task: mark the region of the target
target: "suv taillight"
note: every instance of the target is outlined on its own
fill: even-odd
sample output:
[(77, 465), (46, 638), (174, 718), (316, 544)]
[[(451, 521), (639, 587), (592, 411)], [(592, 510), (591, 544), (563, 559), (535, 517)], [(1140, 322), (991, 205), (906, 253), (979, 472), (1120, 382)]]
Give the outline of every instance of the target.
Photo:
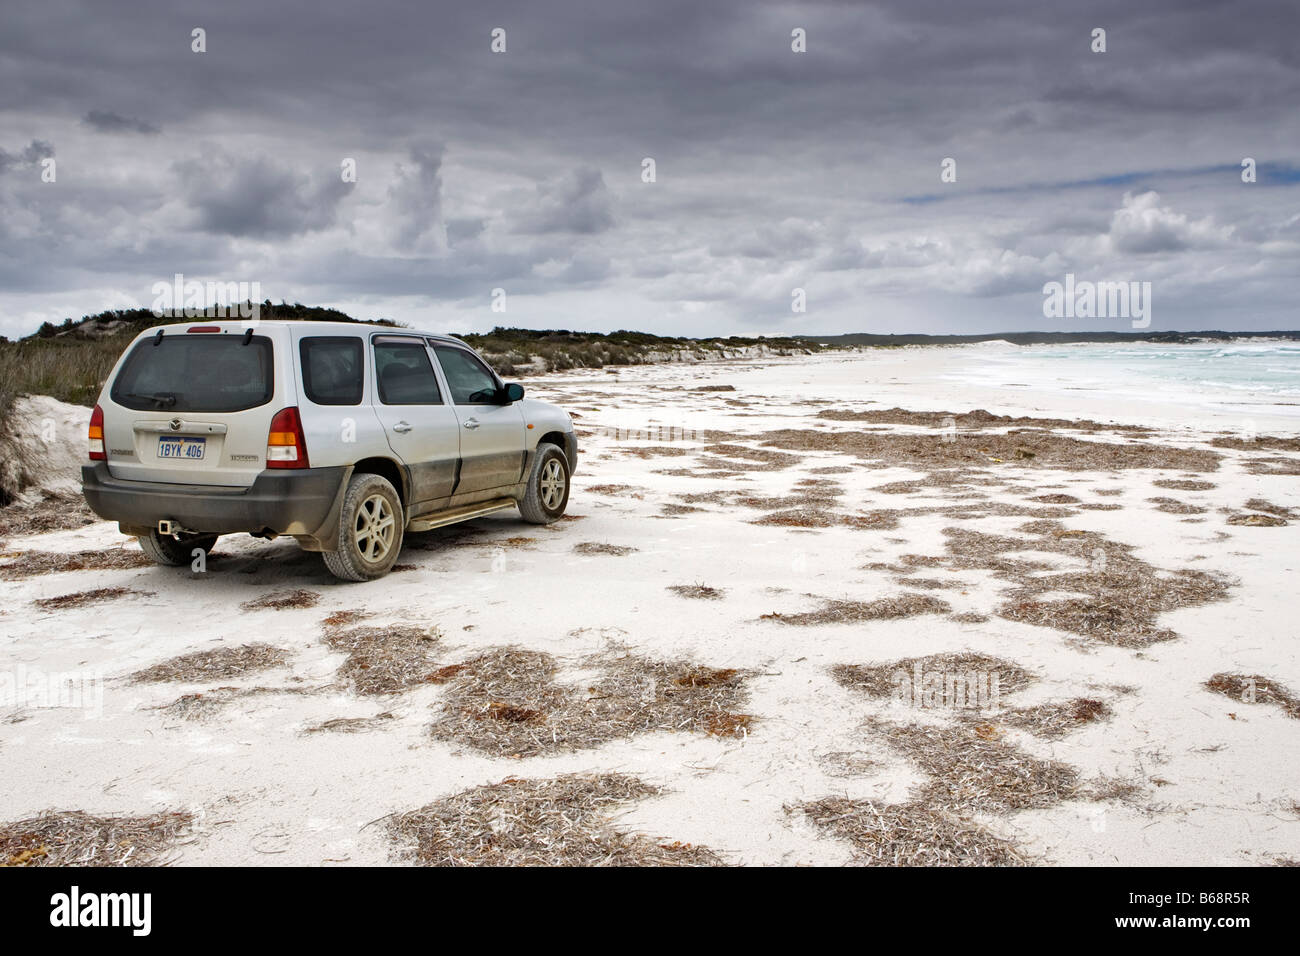
[(306, 444), (299, 413), (297, 407), (288, 407), (276, 413), (271, 423), (268, 438), (266, 461), (266, 468), (292, 469), (309, 467)]
[(89, 447), (89, 459), (93, 461), (106, 461), (107, 457), (104, 443), (103, 424), (104, 418), (102, 408), (97, 404), (94, 408), (91, 416), (88, 433)]

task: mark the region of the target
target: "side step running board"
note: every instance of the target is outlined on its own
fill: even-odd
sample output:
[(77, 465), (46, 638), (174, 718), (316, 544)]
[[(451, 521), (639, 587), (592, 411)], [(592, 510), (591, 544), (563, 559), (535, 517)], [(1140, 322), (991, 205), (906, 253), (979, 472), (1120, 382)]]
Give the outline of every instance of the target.
[(517, 506), (513, 498), (503, 498), (463, 506), (411, 519), (406, 528), (407, 532), (417, 533), (430, 530), (447, 525), (483, 516)]

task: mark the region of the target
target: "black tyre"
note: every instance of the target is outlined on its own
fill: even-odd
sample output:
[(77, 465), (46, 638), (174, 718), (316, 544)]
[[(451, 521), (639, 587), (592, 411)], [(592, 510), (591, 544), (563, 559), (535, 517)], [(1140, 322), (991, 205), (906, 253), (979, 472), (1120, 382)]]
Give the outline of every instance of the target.
[(212, 550), (218, 535), (185, 534), (175, 535), (162, 535), (155, 529), (149, 536), (137, 536), (137, 540), (143, 552), (158, 565), (176, 567), (189, 565), (193, 560), (193, 550), (197, 548), (206, 553)]
[(399, 496), (391, 483), (380, 475), (361, 473), (352, 475), (345, 495), (340, 515), (335, 549), (323, 552), (324, 561), (329, 571), (339, 579), (349, 581), (365, 581), (382, 577), (391, 569), (401, 550), (404, 535), (405, 517)]
[(569, 463), (562, 449), (550, 443), (543, 443), (538, 445), (527, 483), (525, 496), (518, 503), (519, 512), (525, 521), (536, 524), (550, 524), (563, 515), (568, 501), (570, 485)]

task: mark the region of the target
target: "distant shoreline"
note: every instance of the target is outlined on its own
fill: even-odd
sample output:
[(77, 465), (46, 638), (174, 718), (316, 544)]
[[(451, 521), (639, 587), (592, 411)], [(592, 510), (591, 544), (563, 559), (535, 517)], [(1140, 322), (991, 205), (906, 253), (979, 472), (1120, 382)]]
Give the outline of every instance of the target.
[(1191, 332), (1168, 331), (1158, 332), (1010, 332), (975, 334), (953, 334), (937, 335), (917, 333), (894, 334), (852, 333), (837, 335), (804, 335), (796, 338), (831, 346), (879, 346), (969, 344), (1002, 341), (1017, 345), (1060, 344), (1124, 344), (1135, 343), (1186, 344), (1248, 340), (1300, 341), (1300, 331), (1235, 331), (1207, 330)]

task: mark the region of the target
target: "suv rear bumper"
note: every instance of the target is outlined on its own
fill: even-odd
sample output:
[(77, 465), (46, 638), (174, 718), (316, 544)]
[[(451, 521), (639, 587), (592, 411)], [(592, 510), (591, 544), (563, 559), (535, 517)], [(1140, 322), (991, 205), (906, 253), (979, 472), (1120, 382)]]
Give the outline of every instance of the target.
[(244, 488), (137, 481), (114, 478), (103, 461), (81, 467), (83, 492), (91, 509), (102, 518), (119, 522), (130, 534), (155, 529), (160, 520), (171, 520), (187, 531), (223, 534), (227, 533), (272, 531), (278, 534), (317, 536), (328, 532), (327, 523), (337, 520), (337, 507), (350, 470), (347, 466), (261, 472), (251, 486)]

